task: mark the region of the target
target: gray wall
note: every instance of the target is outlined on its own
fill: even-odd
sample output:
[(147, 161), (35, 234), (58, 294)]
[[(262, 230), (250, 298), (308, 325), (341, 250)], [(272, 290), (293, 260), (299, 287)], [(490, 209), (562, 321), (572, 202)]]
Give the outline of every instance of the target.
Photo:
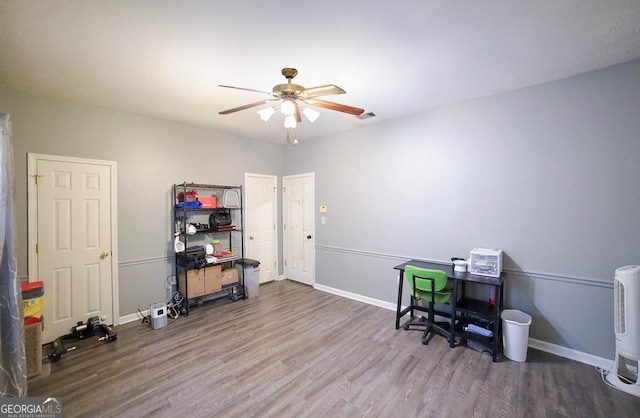
[(190, 182), (239, 185), (244, 183), (244, 172), (281, 175), (283, 168), (283, 145), (263, 143), (178, 123), (65, 102), (3, 89), (0, 95), (0, 111), (9, 113), (12, 121), (15, 158), (18, 237), (18, 263), (19, 275), (27, 275), (27, 152), (117, 161), (118, 179), (118, 231), (120, 310), (121, 316), (145, 309), (152, 303), (166, 300), (166, 277), (173, 272), (172, 265), (171, 187), (173, 183)]
[(466, 256), (472, 247), (501, 247), (505, 252), (507, 305), (533, 314), (531, 337), (606, 358), (613, 358), (612, 278), (615, 267), (640, 263), (640, 187), (636, 186), (640, 175), (640, 60), (596, 72), (391, 121), (370, 121), (368, 126), (289, 147), (258, 142), (172, 122), (105, 110), (4, 90), (0, 93), (0, 111), (12, 114), (17, 182), (19, 274), (26, 274), (26, 152), (112, 160), (118, 163), (119, 268), (121, 316), (165, 298), (165, 278), (170, 273), (171, 203), (170, 185), (182, 181), (242, 184), (245, 171), (279, 175), (316, 172), (316, 205), (327, 205), (326, 225), (316, 224), (317, 283), (393, 303), (396, 295), (394, 265), (411, 258), (446, 262), (452, 256)]
[[(473, 247), (497, 247), (505, 250), (506, 304), (534, 315), (530, 337), (604, 357), (614, 358), (612, 276), (617, 267), (640, 262), (640, 60), (599, 71), (391, 121), (371, 122), (364, 128), (302, 143), (296, 148), (287, 148), (285, 174), (316, 172), (316, 205), (327, 205), (326, 225), (316, 222), (317, 283), (394, 303), (396, 288), (394, 265), (411, 258), (446, 262), (451, 256), (466, 256)], [(411, 108), (411, 96), (406, 96), (408, 112)]]

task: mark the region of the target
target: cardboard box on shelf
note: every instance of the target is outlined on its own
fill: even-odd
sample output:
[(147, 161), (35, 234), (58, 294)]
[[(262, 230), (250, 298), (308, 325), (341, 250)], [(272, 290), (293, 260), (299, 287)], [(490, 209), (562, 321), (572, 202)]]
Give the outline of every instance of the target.
[(195, 270), (188, 270), (184, 271), (180, 274), (179, 281), (179, 289), (182, 294), (185, 294), (185, 281), (186, 283), (186, 297), (190, 299), (202, 296), (205, 294), (205, 269), (197, 269)]
[(213, 265), (215, 266), (211, 266), (205, 267), (204, 272), (205, 270), (205, 276), (211, 276), (220, 275), (222, 271), (222, 269), (220, 265)]
[(208, 267), (205, 273), (205, 294), (209, 294), (214, 293), (221, 290), (222, 286), (222, 275), (215, 270), (211, 270)]
[(238, 278), (238, 270), (235, 268), (228, 268), (230, 269), (223, 270), (222, 273), (222, 286), (233, 284), (237, 283), (239, 279)]

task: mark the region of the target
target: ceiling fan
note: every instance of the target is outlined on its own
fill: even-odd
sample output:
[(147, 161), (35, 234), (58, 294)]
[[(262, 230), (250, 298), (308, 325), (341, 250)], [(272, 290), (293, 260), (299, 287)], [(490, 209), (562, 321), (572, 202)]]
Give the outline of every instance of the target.
[(320, 115), (317, 111), (298, 103), (298, 101), (307, 104), (355, 115), (363, 114), (364, 109), (345, 105), (320, 99), (317, 97), (346, 93), (346, 91), (337, 86), (332, 84), (308, 88), (292, 83), (292, 79), (299, 73), (295, 68), (282, 68), (282, 75), (287, 79), (287, 83), (274, 86), (271, 92), (264, 91), (247, 88), (222, 85), (220, 87), (236, 89), (266, 94), (274, 97), (218, 112), (224, 115), (266, 104), (273, 103), (270, 107), (258, 111), (262, 119), (267, 121), (276, 110), (277, 102), (280, 102), (279, 108), (285, 116), (284, 128), (296, 128), (296, 122), (301, 122), (301, 112), (312, 122)]

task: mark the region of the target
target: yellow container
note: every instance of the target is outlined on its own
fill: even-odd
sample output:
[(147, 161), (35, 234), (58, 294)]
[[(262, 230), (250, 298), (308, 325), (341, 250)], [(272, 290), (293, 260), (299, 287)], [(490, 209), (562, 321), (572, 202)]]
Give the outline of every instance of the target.
[(39, 321), (42, 316), (42, 307), (44, 292), (44, 283), (41, 281), (35, 282), (23, 283), (21, 286), (23, 302), (23, 310), (25, 319), (28, 318), (35, 318)]

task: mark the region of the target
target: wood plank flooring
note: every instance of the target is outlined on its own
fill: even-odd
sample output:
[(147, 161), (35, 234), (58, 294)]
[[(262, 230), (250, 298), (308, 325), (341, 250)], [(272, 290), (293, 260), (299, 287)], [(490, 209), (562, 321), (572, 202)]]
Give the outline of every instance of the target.
[(288, 280), (260, 285), (260, 297), (235, 302), (220, 300), (192, 309), (189, 316), (170, 320), (167, 327), (156, 330), (134, 323), (117, 326), (118, 340), (112, 343), (96, 342), (97, 337), (76, 344), (78, 349), (63, 356), (59, 362), (50, 365), (50, 375), (29, 380), (29, 396), (62, 397), (65, 417), (358, 417), (640, 417), (640, 399), (608, 387), (593, 367), (531, 349), (525, 364), (505, 360), (493, 364), (490, 356), (462, 347), (450, 349), (444, 338), (435, 335), (427, 347), (421, 344), (421, 331), (394, 330), (394, 312), (319, 291)]

